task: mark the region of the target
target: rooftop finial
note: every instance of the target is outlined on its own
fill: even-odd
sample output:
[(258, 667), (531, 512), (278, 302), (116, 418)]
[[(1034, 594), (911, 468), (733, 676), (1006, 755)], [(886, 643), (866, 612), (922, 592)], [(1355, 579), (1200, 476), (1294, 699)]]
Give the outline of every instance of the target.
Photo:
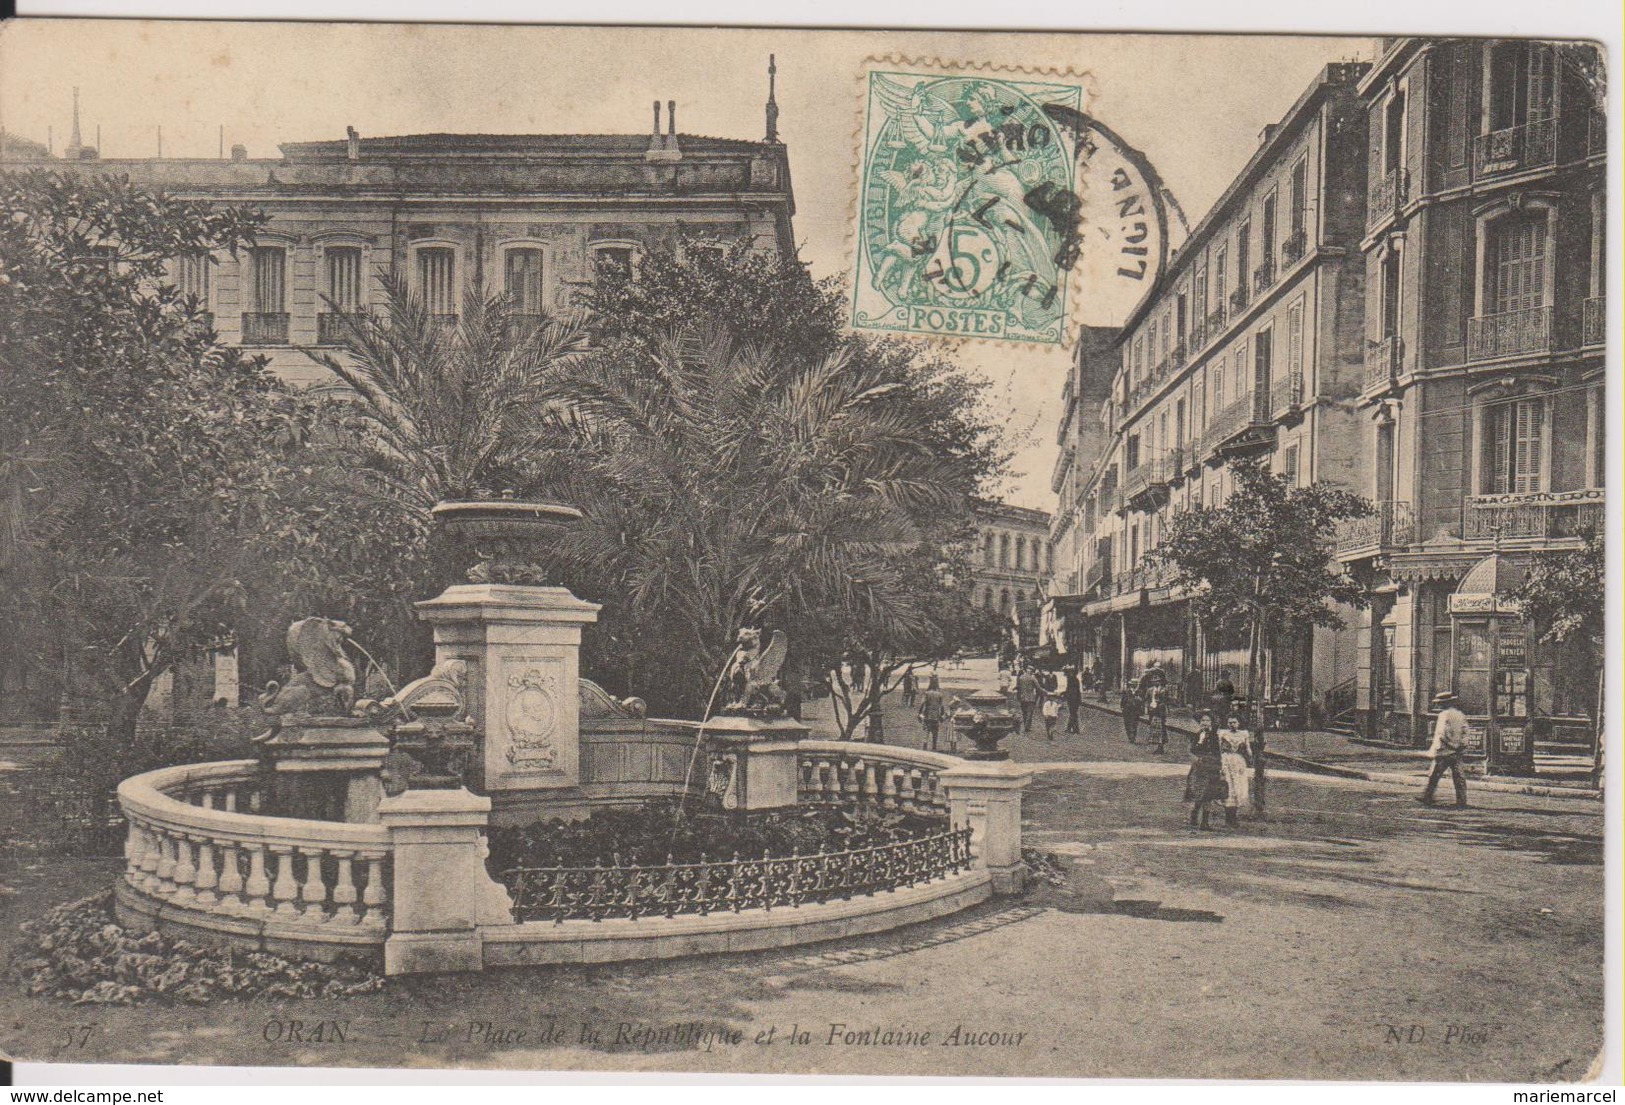
[(674, 138), (676, 134), (675, 117), (676, 102), (674, 99), (667, 102), (668, 127), (668, 135)]
[(777, 124), (779, 111), (775, 96), (776, 88), (776, 59), (775, 55), (770, 54), (769, 73), (769, 94), (766, 106), (766, 127), (765, 142), (775, 143), (779, 141)]

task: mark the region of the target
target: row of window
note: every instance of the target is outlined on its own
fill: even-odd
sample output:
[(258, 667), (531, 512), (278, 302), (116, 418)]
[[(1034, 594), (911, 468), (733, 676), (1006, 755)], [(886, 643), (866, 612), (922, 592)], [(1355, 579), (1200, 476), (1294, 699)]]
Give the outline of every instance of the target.
[[(1002, 614), (1006, 614), (1010, 611), (1013, 600), (1017, 608), (1024, 607), (1029, 599), (1026, 590), (1016, 590), (1013, 595), (1010, 589), (1006, 588), (1002, 589), (998, 592), (996, 601), (993, 588), (987, 587), (983, 589), (982, 600), (982, 606), (988, 610), (996, 609)], [(1034, 598), (1039, 597), (1035, 591)]]
[(1141, 331), (1124, 349), (1123, 394), (1125, 398), (1159, 364), (1169, 359), (1175, 346), (1201, 344), (1191, 339), (1199, 331), (1211, 337), (1207, 321), (1239, 295), (1245, 301), (1255, 285), (1271, 283), (1278, 262), (1283, 268), (1306, 251), (1308, 203), (1307, 153), (1292, 164), (1287, 181), (1287, 234), (1279, 236), (1279, 187), (1273, 187), (1265, 194), (1257, 221), (1258, 271), (1252, 268), (1254, 221), (1251, 212), (1238, 221), (1233, 237), (1225, 232), (1211, 248), (1211, 270), (1207, 252), (1197, 259), (1188, 287), (1180, 284), (1166, 306), (1142, 325)]
[[(414, 288), (434, 315), (457, 314), (462, 285), (457, 248), (449, 246), (422, 246), (413, 250), (411, 276)], [(249, 249), (245, 264), (246, 312), (262, 315), (287, 314), (289, 261), (286, 247), (264, 244)], [(357, 246), (335, 246), (322, 249), (319, 291), (323, 298), (318, 311), (356, 311), (364, 308), (366, 284), (363, 249)], [(544, 253), (540, 248), (515, 246), (502, 250), (502, 288), (519, 314), (544, 313)], [(210, 304), (212, 257), (192, 256), (181, 258), (176, 275), (177, 288), (205, 304)], [(622, 278), (631, 274), (635, 253), (630, 245), (608, 244), (593, 247), (594, 277), (598, 280)]]
[(987, 532), (983, 537), (982, 561), (987, 567), (1013, 568), (1017, 570), (1050, 571), (1052, 566), (1052, 550), (1047, 542), (1037, 537), (1015, 536), (1013, 545), (1011, 534)]

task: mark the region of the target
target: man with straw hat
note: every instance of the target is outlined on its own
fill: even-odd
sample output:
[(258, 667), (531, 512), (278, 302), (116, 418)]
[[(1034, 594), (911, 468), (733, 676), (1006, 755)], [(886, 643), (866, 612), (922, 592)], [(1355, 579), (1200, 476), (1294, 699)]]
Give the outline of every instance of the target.
[(1456, 796), (1456, 809), (1467, 807), (1465, 780), (1461, 768), (1461, 758), (1466, 747), (1467, 721), (1465, 714), (1459, 709), (1456, 697), (1452, 692), (1445, 691), (1434, 695), (1433, 706), (1439, 711), (1430, 752), (1433, 759), (1433, 765), (1422, 795), (1417, 800), (1425, 805), (1433, 806), (1436, 789), (1445, 771), (1450, 771)]

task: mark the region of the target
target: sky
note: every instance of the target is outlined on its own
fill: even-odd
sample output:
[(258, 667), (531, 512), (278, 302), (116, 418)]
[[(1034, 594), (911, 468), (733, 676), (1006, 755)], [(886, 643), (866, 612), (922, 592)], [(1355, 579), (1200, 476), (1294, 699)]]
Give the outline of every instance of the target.
[[(794, 227), (802, 258), (817, 276), (849, 273), (862, 66), (878, 55), (1058, 71), (1083, 86), (1088, 110), (1149, 159), (1194, 226), (1250, 157), (1266, 124), (1277, 121), (1327, 62), (1373, 58), (1375, 42), (1368, 38), (890, 31), (767, 30), (37, 20), (0, 27), (0, 128), (62, 149), (69, 135), (73, 87), (80, 86), (83, 137), (108, 157), (154, 156), (161, 126), (163, 154), (174, 157), (216, 157), (223, 126), (225, 147), (243, 143), (252, 157), (274, 157), (279, 142), (343, 138), (347, 125), (368, 136), (429, 132), (546, 133), (647, 133), (653, 100), (677, 100), (680, 132), (743, 139), (763, 137), (768, 55), (777, 55), (780, 135), (787, 145), (797, 206)], [(1069, 352), (965, 341), (952, 347), (953, 358), (987, 377), (992, 414), (1010, 431), (1018, 450), (1002, 497), (1020, 505), (1050, 509), (1055, 423)], [(1082, 320), (1096, 326), (1120, 322), (1121, 298), (1095, 311), (1084, 289)]]

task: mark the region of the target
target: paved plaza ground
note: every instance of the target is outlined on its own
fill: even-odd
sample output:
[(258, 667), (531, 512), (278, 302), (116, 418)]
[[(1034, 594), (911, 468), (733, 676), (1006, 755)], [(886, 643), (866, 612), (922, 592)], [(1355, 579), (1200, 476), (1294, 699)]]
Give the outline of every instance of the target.
[[(1189, 833), (1180, 801), (1185, 760), (1176, 744), (1165, 759), (1125, 744), (1115, 718), (1089, 711), (1081, 735), (1050, 743), (1015, 737), (1014, 755), (1040, 770), (1025, 803), (1027, 841), (1074, 866), (1071, 881), (895, 933), (794, 950), (636, 965), (512, 970), (487, 975), (392, 980), (383, 993), (345, 1000), (231, 1002), (202, 1007), (87, 1008), (22, 996), (13, 981), (0, 990), (0, 1051), (19, 1058), (226, 1064), (455, 1065), (587, 1070), (1484, 1080), (1579, 1080), (1602, 1045), (1603, 825), (1601, 802), (1478, 791), (1468, 811), (1423, 809), (1399, 786), (1278, 771), (1271, 780), (1269, 821), (1230, 831)], [(0, 944), (15, 947), (17, 923), (59, 902), (109, 885), (119, 863), (12, 854), (0, 869)], [(907, 710), (889, 706), (892, 739), (912, 741)], [(1109, 906), (1077, 891), (1100, 876), (1116, 897)]]

